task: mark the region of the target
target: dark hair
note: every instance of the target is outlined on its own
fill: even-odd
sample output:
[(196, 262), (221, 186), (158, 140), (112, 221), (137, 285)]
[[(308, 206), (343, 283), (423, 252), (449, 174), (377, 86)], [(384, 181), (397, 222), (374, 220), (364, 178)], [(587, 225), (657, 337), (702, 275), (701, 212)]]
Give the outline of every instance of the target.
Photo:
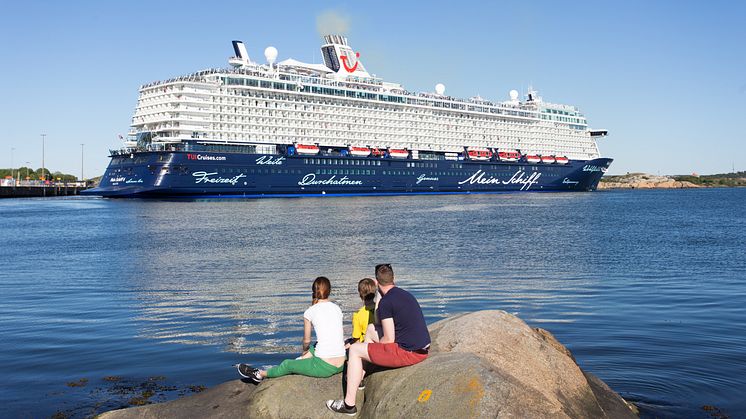
[(369, 301), (373, 301), (375, 298), (376, 286), (374, 280), (370, 278), (365, 278), (360, 280), (358, 284), (358, 290), (360, 297), (366, 304), (366, 306)]
[(319, 300), (328, 298), (331, 291), (331, 287), (329, 279), (325, 277), (321, 276), (315, 279), (312, 286), (313, 299), (312, 300), (313, 304), (316, 304)]
[(390, 285), (394, 283), (394, 273), (391, 264), (380, 264), (376, 266), (375, 271), (375, 275), (379, 285)]

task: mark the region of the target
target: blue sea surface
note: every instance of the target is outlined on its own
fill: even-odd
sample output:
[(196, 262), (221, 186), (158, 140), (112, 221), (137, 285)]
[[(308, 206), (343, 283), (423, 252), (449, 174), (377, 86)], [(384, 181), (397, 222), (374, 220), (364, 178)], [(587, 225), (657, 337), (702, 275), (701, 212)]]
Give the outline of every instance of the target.
[(0, 200), (0, 417), (48, 417), (56, 412), (80, 418), (130, 404), (132, 398), (150, 388), (153, 401), (172, 399), (237, 377), (232, 365), (240, 361), (270, 366), (299, 352), (302, 329), (302, 313), (310, 303), (310, 284), (317, 275), (331, 277), (334, 299), (343, 309), (348, 330), (352, 312), (360, 306), (355, 284), (381, 262), (393, 263), (399, 285), (417, 296), (429, 323), (456, 313), (498, 308), (518, 315), (531, 325), (548, 329), (573, 352), (580, 365), (640, 407), (643, 417), (711, 417), (713, 410), (735, 417), (746, 417), (746, 189), (698, 189), (694, 190), (606, 191), (591, 193), (531, 193), (467, 195), (237, 200), (112, 200), (88, 198)]

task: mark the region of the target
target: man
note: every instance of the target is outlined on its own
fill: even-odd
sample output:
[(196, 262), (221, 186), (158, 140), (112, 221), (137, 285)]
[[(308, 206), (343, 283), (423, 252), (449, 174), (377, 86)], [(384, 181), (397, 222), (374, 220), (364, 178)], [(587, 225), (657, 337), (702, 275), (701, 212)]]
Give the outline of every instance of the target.
[(375, 274), (378, 288), (382, 296), (376, 311), (380, 324), (378, 328), (370, 324), (364, 343), (356, 343), (350, 346), (348, 360), (346, 380), (347, 384), (343, 400), (327, 400), (327, 407), (334, 412), (342, 413), (352, 416), (358, 412), (355, 404), (356, 392), (364, 376), (363, 360), (382, 367), (397, 368), (416, 364), (427, 358), (430, 344), (430, 337), (422, 311), (416, 299), (409, 292), (397, 287), (394, 282), (394, 273), (390, 264), (376, 265)]

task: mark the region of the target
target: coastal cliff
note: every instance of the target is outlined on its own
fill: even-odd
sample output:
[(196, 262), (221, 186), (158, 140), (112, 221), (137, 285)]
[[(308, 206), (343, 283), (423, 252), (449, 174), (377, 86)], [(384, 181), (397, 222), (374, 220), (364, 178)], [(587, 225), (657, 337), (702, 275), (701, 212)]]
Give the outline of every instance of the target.
[(693, 188), (702, 187), (689, 181), (682, 181), (666, 176), (660, 176), (642, 173), (632, 173), (627, 175), (617, 176), (605, 176), (599, 184), (597, 189), (670, 189)]
[[(373, 373), (366, 378), (364, 390), (358, 392), (358, 416), (362, 418), (387, 417), (521, 417), (546, 418), (637, 418), (636, 408), (625, 401), (598, 378), (580, 369), (570, 352), (546, 330), (530, 327), (519, 318), (503, 311), (491, 310), (455, 316), (430, 325), (432, 341), (431, 354), (426, 361), (410, 367)], [(170, 402), (106, 412), (99, 418), (199, 418), (208, 417), (231, 418), (265, 418), (342, 417), (327, 410), (324, 401), (341, 397), (341, 374), (328, 379), (293, 376), (270, 379), (257, 386), (236, 380), (225, 383), (199, 394)]]

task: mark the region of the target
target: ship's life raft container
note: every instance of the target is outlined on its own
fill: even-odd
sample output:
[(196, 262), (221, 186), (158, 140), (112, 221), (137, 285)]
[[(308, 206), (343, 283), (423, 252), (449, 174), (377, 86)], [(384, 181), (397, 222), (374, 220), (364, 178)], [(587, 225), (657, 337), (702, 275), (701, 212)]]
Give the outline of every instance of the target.
[(320, 150), (318, 146), (314, 145), (296, 144), (295, 149), (298, 154), (305, 155), (314, 155), (318, 154)]
[(502, 151), (498, 151), (498, 159), (501, 161), (516, 161), (520, 159), (521, 155), (518, 151), (514, 150), (500, 150)]
[(544, 163), (550, 164), (555, 162), (556, 160), (554, 156), (548, 155), (546, 156), (541, 156), (541, 160), (543, 164)]
[(358, 157), (366, 157), (370, 155), (371, 153), (371, 149), (366, 147), (356, 147), (350, 146), (349, 148), (348, 146), (349, 153), (350, 155)]
[(467, 150), (467, 155), (469, 159), (474, 160), (490, 160), (493, 155), (492, 151), (486, 148), (481, 148), (469, 147)]
[(389, 156), (393, 158), (406, 158), (409, 156), (409, 152), (405, 149), (389, 149), (388, 152)]

